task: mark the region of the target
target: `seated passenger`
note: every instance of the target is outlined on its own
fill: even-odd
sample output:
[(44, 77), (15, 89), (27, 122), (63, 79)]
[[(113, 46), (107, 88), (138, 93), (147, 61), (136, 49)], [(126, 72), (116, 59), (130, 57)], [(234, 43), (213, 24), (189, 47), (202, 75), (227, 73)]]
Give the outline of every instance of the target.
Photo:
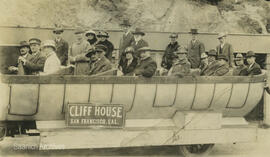
[(218, 60), (215, 72), (214, 71), (213, 76), (223, 76), (227, 74), (228, 74), (229, 70), (229, 68), (228, 59), (225, 55), (221, 54), (218, 56)]
[(207, 68), (202, 71), (201, 70), (201, 75), (209, 76), (212, 75), (215, 70), (215, 66), (217, 63), (216, 57), (217, 55), (216, 50), (212, 49), (208, 52), (208, 63)]
[[(8, 67), (8, 70), (13, 73), (15, 73), (19, 75), (28, 75), (31, 73), (27, 70), (29, 69), (24, 68), (23, 64), (24, 63), (20, 61), (22, 60), (18, 60), (18, 64), (16, 66), (12, 66)], [(28, 41), (21, 41), (20, 44), (19, 48), (20, 54), (20, 56), (26, 59), (27, 60), (29, 60), (31, 57), (30, 51), (30, 47), (28, 43), (26, 42)]]
[(246, 56), (248, 65), (247, 73), (249, 76), (252, 75), (258, 75), (262, 73), (261, 70), (260, 65), (256, 63), (255, 58), (256, 60), (255, 53), (252, 51), (248, 51)]
[(201, 62), (199, 67), (200, 71), (200, 75), (202, 75), (207, 68), (209, 63), (208, 62), (208, 57), (206, 53), (202, 53), (201, 56)]
[(56, 74), (58, 70), (59, 71), (61, 67), (61, 63), (55, 51), (56, 51), (56, 49), (55, 42), (52, 40), (45, 40), (42, 46), (42, 50), (46, 57), (46, 60), (44, 66), (44, 72), (40, 72), (41, 76), (42, 75)]
[(38, 74), (43, 71), (46, 58), (41, 52), (40, 49), (41, 40), (36, 38), (32, 38), (29, 40), (30, 48), (32, 53), (32, 57), (27, 58), (27, 59), (21, 56), (19, 58), (20, 61), (23, 62), (23, 66), (28, 69), (30, 75), (34, 75)]
[(86, 55), (86, 57), (90, 57), (90, 69), (88, 74), (91, 75), (95, 75), (111, 70), (112, 68), (111, 62), (105, 57), (106, 51), (107, 53), (107, 48), (103, 45), (96, 45), (94, 51), (92, 48)]
[(139, 49), (138, 48), (138, 53), (140, 56), (140, 58), (134, 72), (135, 76), (137, 76), (152, 77), (155, 73), (157, 68), (157, 64), (156, 63), (150, 56), (150, 48), (148, 47), (143, 47)]
[(239, 52), (236, 56), (235, 60), (234, 58), (236, 66), (233, 70), (233, 76), (246, 76), (248, 75), (247, 68), (247, 67), (244, 63), (244, 58), (242, 54), (240, 53)]
[(134, 49), (131, 47), (127, 47), (125, 51), (125, 59), (120, 61), (121, 62), (120, 67), (119, 65), (121, 71), (122, 71), (124, 75), (133, 75), (133, 73), (136, 67), (138, 62), (137, 60), (138, 59), (134, 57)]
[(173, 64), (169, 71), (168, 72), (168, 76), (175, 76), (182, 77), (190, 74), (191, 66), (191, 65), (186, 56), (186, 53), (182, 51), (181, 52), (181, 48), (180, 51), (176, 51), (175, 53), (177, 57), (176, 56), (173, 60)]

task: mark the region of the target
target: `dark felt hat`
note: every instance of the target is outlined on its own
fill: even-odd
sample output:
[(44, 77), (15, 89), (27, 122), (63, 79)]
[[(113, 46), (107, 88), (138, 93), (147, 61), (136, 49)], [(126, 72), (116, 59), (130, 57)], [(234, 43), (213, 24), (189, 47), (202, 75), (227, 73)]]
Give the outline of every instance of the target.
[(238, 53), (235, 58), (234, 60), (243, 60), (244, 58), (242, 54), (240, 53)]
[(120, 23), (120, 26), (129, 26), (130, 28), (131, 25), (129, 21), (130, 20), (125, 19), (125, 20), (122, 21), (124, 22)]
[(255, 53), (252, 51), (248, 51), (246, 55), (247, 58), (251, 57), (255, 57)]
[(100, 45), (96, 45), (95, 48), (96, 52), (104, 52), (102, 51), (106, 52), (107, 51), (107, 47), (103, 45), (99, 44)]
[(194, 34), (198, 34), (198, 29), (191, 29), (189, 33)]
[(30, 47), (27, 41), (21, 41), (19, 47), (19, 48), (28, 47), (29, 48)]
[(168, 37), (171, 38), (178, 38), (178, 34), (177, 33), (173, 33)]
[(131, 33), (135, 35), (138, 34), (144, 36), (146, 34), (139, 28), (135, 28), (135, 31)]
[(85, 56), (90, 58), (92, 55), (96, 54), (96, 50), (92, 48), (90, 48), (87, 52)]
[(56, 27), (53, 31), (54, 34), (60, 34), (64, 32), (63, 28), (59, 27)]
[(31, 38), (30, 40), (29, 38), (29, 42), (30, 46), (32, 44), (39, 44), (40, 45), (41, 44), (41, 40), (37, 38)]
[(227, 61), (228, 61), (228, 60), (227, 56), (226, 56), (222, 54), (220, 54), (219, 56), (218, 54), (218, 59), (223, 59)]
[(104, 31), (100, 31), (97, 35), (97, 37), (100, 37), (98, 38), (103, 37), (109, 38), (109, 37), (108, 33)]

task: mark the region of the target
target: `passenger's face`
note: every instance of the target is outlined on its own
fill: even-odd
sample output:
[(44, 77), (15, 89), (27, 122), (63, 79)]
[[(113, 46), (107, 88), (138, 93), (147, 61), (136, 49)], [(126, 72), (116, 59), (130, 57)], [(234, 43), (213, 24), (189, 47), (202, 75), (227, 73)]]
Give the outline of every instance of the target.
[(248, 57), (247, 59), (247, 63), (250, 64), (254, 63), (255, 61), (255, 57)]
[(140, 57), (143, 59), (148, 57), (149, 56), (150, 56), (149, 52), (141, 52)]
[(176, 42), (176, 38), (171, 38), (171, 43), (172, 43)]
[(208, 61), (211, 62), (215, 61), (216, 60), (215, 56), (208, 56)]
[(30, 44), (31, 51), (34, 53), (41, 51), (40, 50), (40, 45), (38, 44)]
[(92, 34), (88, 34), (87, 37), (87, 39), (92, 40), (94, 37), (94, 35)]
[(239, 60), (236, 60), (236, 65), (239, 65), (237, 66), (242, 65), (244, 64), (243, 59)]
[(205, 58), (200, 61), (204, 64), (208, 64), (208, 58)]
[(29, 48), (27, 47), (23, 47), (21, 48), (20, 49), (20, 53), (21, 55), (25, 55), (25, 54), (29, 53)]
[(98, 60), (99, 56), (97, 53), (93, 54), (91, 57), (91, 61), (95, 61)]
[(133, 58), (132, 54), (130, 53), (126, 53), (126, 58), (129, 60)]
[(55, 34), (54, 32), (54, 36), (57, 40), (58, 39), (62, 38), (62, 33), (56, 32)]
[(197, 38), (197, 34), (192, 34), (192, 40), (196, 40)]
[(99, 37), (100, 42), (101, 41), (105, 41), (106, 39), (106, 37)]
[(221, 37), (220, 39), (219, 37), (219, 41), (222, 45), (225, 41), (225, 37)]
[(135, 41), (139, 41), (142, 37), (141, 35), (137, 34), (135, 34), (134, 37)]
[(125, 32), (129, 32), (127, 31), (131, 28), (128, 26), (121, 26), (123, 31)]

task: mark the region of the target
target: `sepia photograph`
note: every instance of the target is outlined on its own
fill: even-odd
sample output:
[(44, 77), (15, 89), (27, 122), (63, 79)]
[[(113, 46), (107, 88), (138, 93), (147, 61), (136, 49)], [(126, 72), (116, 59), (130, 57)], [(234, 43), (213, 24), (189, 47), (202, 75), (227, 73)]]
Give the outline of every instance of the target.
[(269, 157), (270, 149), (270, 0), (0, 0), (0, 157), (136, 157)]

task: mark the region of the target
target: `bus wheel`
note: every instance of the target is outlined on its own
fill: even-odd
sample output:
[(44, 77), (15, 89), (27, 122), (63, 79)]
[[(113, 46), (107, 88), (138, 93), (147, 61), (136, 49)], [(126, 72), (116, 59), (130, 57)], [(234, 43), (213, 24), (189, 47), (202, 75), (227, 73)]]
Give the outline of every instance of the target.
[(196, 144), (192, 145), (180, 145), (179, 148), (180, 151), (184, 157), (203, 157), (208, 155), (211, 151), (214, 145), (215, 144)]
[(6, 135), (7, 130), (6, 127), (0, 127), (0, 141), (2, 141)]

